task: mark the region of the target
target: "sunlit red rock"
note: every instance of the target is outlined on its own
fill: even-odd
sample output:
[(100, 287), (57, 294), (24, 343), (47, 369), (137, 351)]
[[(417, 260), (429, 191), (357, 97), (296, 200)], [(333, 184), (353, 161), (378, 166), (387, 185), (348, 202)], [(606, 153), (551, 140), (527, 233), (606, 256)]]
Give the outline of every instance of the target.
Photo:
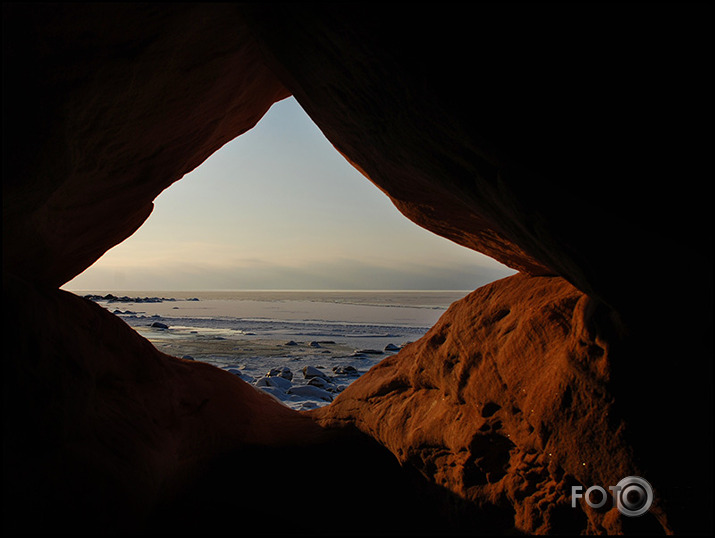
[[(403, 464), (417, 467), (427, 478), (480, 506), (502, 512), (517, 528), (528, 533), (581, 532), (598, 533), (604, 531), (604, 514), (581, 504), (576, 510), (570, 506), (572, 485), (617, 484), (620, 479), (639, 472), (631, 456), (624, 421), (609, 390), (611, 351), (607, 335), (619, 330), (606, 309), (560, 278), (532, 277), (520, 274), (486, 285), (453, 305), (424, 337), (378, 365), (345, 390), (331, 406), (313, 412), (321, 424), (334, 427), (352, 423), (388, 448)], [(658, 522), (642, 520), (644, 528), (660, 528)], [(649, 517), (663, 514), (654, 506)]]

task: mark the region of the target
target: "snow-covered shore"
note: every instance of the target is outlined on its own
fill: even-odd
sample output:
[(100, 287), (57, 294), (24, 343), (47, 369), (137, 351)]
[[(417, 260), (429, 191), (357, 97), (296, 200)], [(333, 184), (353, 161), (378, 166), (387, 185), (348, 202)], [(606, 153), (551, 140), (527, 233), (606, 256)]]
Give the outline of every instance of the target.
[(86, 296), (120, 317), (163, 352), (176, 357), (209, 363), (235, 375), (262, 391), (269, 393), (291, 408), (302, 410), (327, 405), (344, 389), (382, 359), (399, 351), (405, 343), (419, 339), (439, 317), (446, 307), (428, 303), (436, 301), (434, 297), (420, 298), (415, 295), (359, 297), (365, 304), (349, 300), (336, 301), (334, 296), (317, 294), (314, 300), (282, 300), (273, 295), (269, 297), (206, 299), (183, 297), (100, 295)]

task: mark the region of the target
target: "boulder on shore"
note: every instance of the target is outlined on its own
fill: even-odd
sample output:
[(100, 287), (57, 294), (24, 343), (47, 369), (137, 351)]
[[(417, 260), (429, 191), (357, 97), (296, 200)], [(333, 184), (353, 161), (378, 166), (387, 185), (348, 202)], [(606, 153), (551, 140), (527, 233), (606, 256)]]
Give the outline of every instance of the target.
[(304, 397), (318, 399), (326, 401), (333, 401), (333, 396), (327, 391), (315, 386), (307, 385), (292, 386), (286, 393)]
[(311, 366), (305, 366), (302, 370), (304, 376), (307, 380), (314, 377), (322, 377), (329, 381), (327, 374), (315, 367)]

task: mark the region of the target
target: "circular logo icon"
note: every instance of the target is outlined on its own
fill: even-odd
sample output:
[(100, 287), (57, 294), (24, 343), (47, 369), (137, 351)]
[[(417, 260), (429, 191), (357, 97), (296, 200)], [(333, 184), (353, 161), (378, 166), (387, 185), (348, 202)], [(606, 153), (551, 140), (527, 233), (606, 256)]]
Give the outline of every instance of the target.
[(623, 515), (631, 517), (639, 516), (647, 512), (652, 504), (654, 495), (650, 483), (641, 477), (629, 476), (619, 481), (616, 488), (617, 495), (616, 496), (617, 508)]

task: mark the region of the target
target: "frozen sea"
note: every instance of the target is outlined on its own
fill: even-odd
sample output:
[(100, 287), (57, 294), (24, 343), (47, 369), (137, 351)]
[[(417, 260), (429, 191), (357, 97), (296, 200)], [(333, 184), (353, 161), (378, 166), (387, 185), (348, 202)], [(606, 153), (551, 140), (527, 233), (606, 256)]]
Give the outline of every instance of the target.
[(290, 407), (299, 410), (309, 409), (328, 404), (351, 383), (384, 358), (395, 353), (405, 344), (419, 339), (439, 318), (451, 303), (465, 296), (469, 291), (205, 291), (188, 292), (126, 291), (120, 292), (84, 291), (75, 293), (86, 296), (120, 317), (163, 352), (173, 356), (205, 362), (228, 371), (261, 390), (271, 394)]

